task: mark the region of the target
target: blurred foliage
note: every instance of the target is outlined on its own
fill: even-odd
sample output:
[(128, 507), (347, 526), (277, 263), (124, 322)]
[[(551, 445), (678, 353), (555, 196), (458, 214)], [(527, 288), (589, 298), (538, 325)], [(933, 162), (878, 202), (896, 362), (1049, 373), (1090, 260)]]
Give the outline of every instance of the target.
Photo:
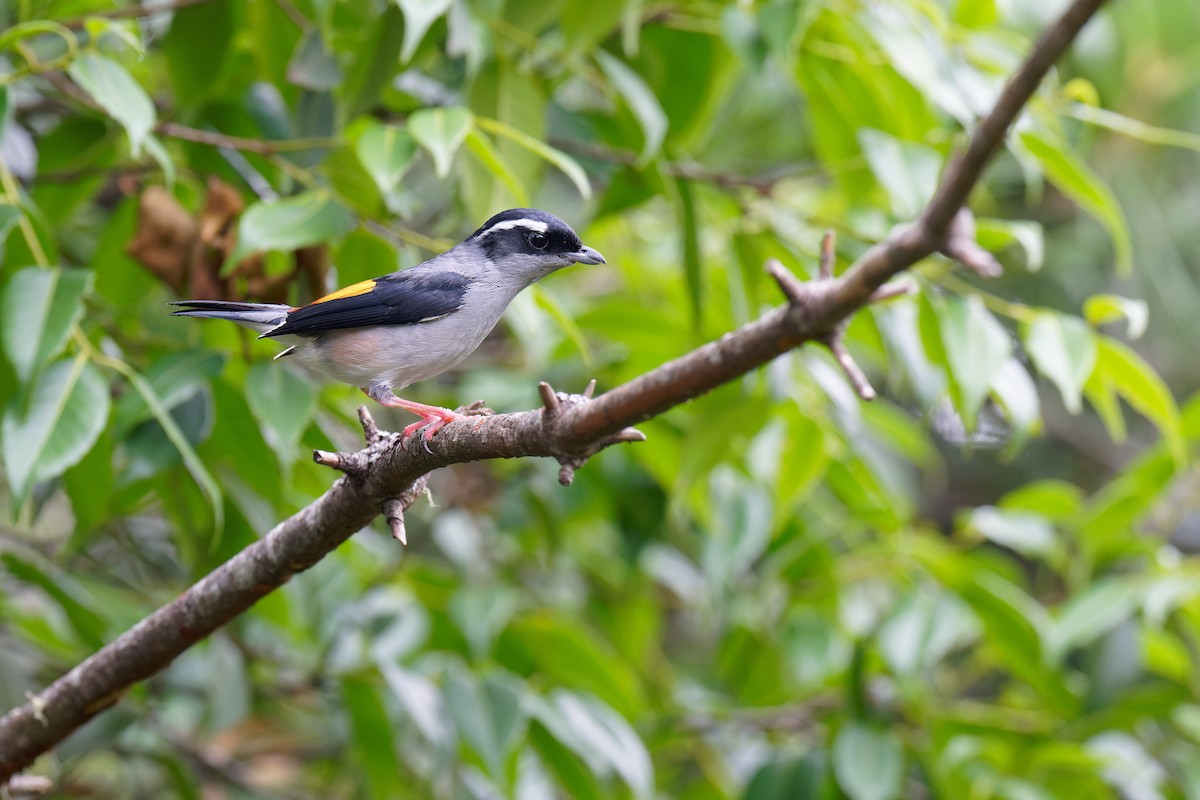
[[(1200, 402), (1176, 402), (1197, 386), (1197, 252), (1200, 17), (1189, 0), (1117, 3), (1095, 20), (1019, 121), (1006, 150), (972, 198), (981, 240), (1009, 269), (988, 285), (935, 258), (910, 273), (920, 293), (855, 316), (848, 341), (884, 396), (861, 405), (824, 351), (809, 347), (646, 425), (649, 443), (605, 451), (562, 490), (552, 464), (529, 460), (445, 469), (410, 516), (407, 551), (372, 527), (136, 690), (41, 762), (66, 796), (555, 798), (1200, 798), (1200, 482), (1188, 462), (1200, 439)], [(0, 393), (4, 494), (0, 496), (0, 704), (15, 705), (319, 494), (335, 477), (305, 458), (307, 448), (355, 447), (352, 388), (316, 387), (235, 326), (170, 319), (163, 304), (181, 294), (302, 300), (425, 259), (509, 205), (543, 206), (576, 223), (610, 266), (566, 271), (517, 300), (504, 325), (462, 371), (414, 388), (417, 399), (455, 405), (481, 397), (501, 411), (535, 406), (537, 379), (577, 391), (591, 377), (610, 388), (750, 319), (781, 300), (761, 266), (770, 257), (811, 275), (822, 230), (837, 230), (840, 267), (922, 207), (944, 163), (1062, 3), (1030, 0), (771, 0), (739, 3), (547, 0), (212, 0), (128, 18), (126, 4), (97, 0), (11, 0), (1, 5)]]

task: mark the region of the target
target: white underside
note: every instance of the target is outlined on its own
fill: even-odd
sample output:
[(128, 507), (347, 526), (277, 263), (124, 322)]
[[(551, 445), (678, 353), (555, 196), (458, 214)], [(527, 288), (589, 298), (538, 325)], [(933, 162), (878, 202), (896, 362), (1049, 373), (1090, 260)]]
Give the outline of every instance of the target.
[[(497, 322), (511, 297), (493, 287), (488, 308), (480, 310), (468, 301), (464, 309), (444, 317), (417, 324), (336, 330), (315, 338), (284, 336), (276, 340), (282, 344), (296, 347), (292, 356), (323, 377), (360, 387), (385, 386), (397, 391), (413, 383), (433, 377), (459, 364), (478, 347)], [(464, 314), (466, 307), (475, 310), (475, 314)]]

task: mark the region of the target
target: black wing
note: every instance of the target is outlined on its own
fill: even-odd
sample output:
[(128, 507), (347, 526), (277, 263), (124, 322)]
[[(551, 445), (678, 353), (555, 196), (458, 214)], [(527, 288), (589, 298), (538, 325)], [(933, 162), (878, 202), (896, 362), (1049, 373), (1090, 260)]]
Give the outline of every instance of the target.
[(314, 335), (330, 330), (368, 326), (413, 324), (447, 315), (459, 309), (471, 279), (459, 273), (403, 271), (341, 290), (305, 306), (292, 310), (283, 324), (265, 333), (261, 337), (274, 337), (286, 335)]

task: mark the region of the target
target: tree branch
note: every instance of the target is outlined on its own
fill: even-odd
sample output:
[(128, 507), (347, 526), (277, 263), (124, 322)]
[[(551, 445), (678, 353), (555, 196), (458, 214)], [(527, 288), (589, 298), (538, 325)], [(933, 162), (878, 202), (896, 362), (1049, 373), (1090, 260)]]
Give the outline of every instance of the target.
[(381, 513), (386, 504), (389, 516), (411, 496), (413, 483), (440, 466), (483, 459), (546, 456), (560, 460), (564, 480), (591, 455), (610, 444), (641, 438), (629, 427), (735, 379), (807, 341), (833, 342), (850, 315), (875, 298), (894, 295), (898, 290), (884, 283), (932, 252), (962, 253), (969, 217), (952, 226), (973, 186), (1041, 79), (1104, 0), (1075, 0), (1060, 20), (1041, 37), (992, 110), (973, 133), (966, 151), (951, 162), (935, 195), (919, 218), (864, 254), (841, 278), (823, 277), (808, 283), (785, 281), (789, 302), (742, 328), (601, 395), (556, 393), (548, 386), (541, 389), (543, 409), (451, 422), (432, 440), (430, 449), (402, 447), (397, 437), (379, 433), (364, 415), (368, 447), (357, 454), (318, 454), (346, 471), (326, 493), (224, 564), (18, 708), (0, 718), (0, 784), (121, 697), (134, 684), (165, 668), (173, 659), (301, 571), (306, 570)]

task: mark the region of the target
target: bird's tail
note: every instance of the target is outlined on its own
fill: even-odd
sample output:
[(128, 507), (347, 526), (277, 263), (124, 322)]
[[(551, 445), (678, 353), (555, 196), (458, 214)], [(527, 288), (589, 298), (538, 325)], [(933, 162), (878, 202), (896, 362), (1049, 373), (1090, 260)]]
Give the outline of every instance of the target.
[(183, 306), (183, 309), (172, 312), (173, 316), (185, 316), (229, 320), (262, 333), (266, 332), (283, 323), (290, 309), (288, 305), (276, 304), (264, 304), (211, 300), (187, 300), (170, 303), (172, 305)]

